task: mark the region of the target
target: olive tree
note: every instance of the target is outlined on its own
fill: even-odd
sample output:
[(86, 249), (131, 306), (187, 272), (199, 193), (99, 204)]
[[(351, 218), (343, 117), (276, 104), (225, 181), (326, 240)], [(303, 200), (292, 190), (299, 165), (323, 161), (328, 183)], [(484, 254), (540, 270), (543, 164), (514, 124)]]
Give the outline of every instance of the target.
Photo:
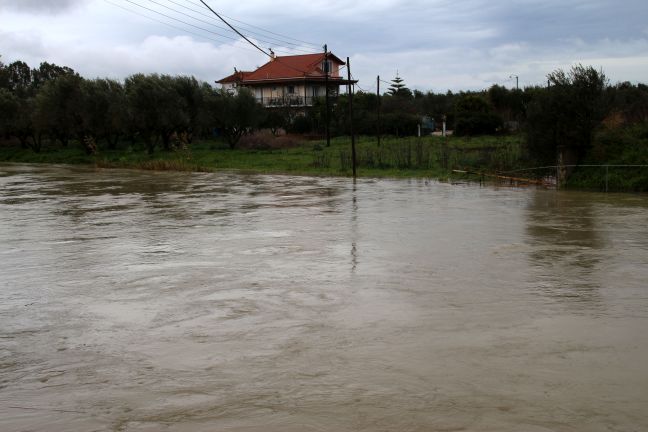
[(83, 96), (82, 91), (83, 79), (77, 75), (63, 75), (51, 80), (47, 81), (38, 92), (35, 99), (34, 116), (34, 123), (37, 129), (55, 139), (59, 140), (63, 146), (67, 146), (70, 139), (75, 137), (82, 141), (83, 135)]
[(153, 153), (157, 142), (161, 138), (164, 144), (164, 148), (168, 150), (171, 134), (181, 128), (186, 128), (189, 122), (189, 116), (186, 109), (186, 102), (177, 91), (173, 78), (169, 76), (153, 74), (151, 75), (137, 74), (125, 79), (125, 91), (128, 108), (129, 122), (132, 128), (138, 132), (144, 141), (149, 154)]
[(562, 146), (574, 149), (580, 159), (590, 149), (593, 143), (596, 129), (604, 119), (609, 109), (609, 102), (605, 92), (609, 82), (602, 71), (598, 71), (591, 67), (577, 65), (567, 72), (560, 69), (548, 74), (549, 88), (536, 93), (528, 109), (526, 130), (529, 150), (536, 161), (544, 163), (551, 163), (556, 156), (558, 148)]
[(83, 124), (84, 135), (88, 135), (95, 139), (101, 138), (105, 139), (108, 144), (108, 148), (115, 149), (120, 136), (124, 133), (126, 124), (125, 101), (124, 87), (119, 81), (107, 79), (84, 80), (82, 87), (82, 109), (81, 116)]
[(264, 109), (256, 100), (253, 94), (247, 89), (242, 88), (236, 95), (223, 90), (217, 92), (213, 92), (209, 102), (209, 108), (215, 120), (216, 125), (227, 140), (230, 148), (234, 149), (242, 136), (259, 127), (265, 118), (265, 113)]

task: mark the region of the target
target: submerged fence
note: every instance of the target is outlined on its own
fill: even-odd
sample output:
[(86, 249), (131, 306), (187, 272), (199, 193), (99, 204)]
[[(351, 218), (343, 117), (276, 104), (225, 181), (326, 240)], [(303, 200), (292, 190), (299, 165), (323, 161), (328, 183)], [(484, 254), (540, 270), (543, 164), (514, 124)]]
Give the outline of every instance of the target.
[[(358, 140), (356, 165), (358, 169), (413, 170), (427, 171), (439, 175), (453, 172), (476, 179), (521, 184), (540, 184), (546, 187), (560, 187), (565, 186), (604, 191), (648, 191), (648, 164), (561, 164), (541, 166), (529, 166), (534, 162), (517, 139), (468, 139), (451, 141), (415, 138), (386, 138), (380, 146), (372, 140)], [(352, 167), (351, 150), (346, 146), (338, 146), (328, 149), (318, 145), (313, 153), (312, 166), (350, 171)]]
[[(631, 170), (643, 170), (648, 169), (648, 164), (567, 164), (565, 165), (552, 165), (503, 171), (498, 174), (507, 175), (518, 175), (525, 172), (538, 174), (540, 172), (541, 176), (536, 175), (535, 178), (544, 177), (550, 177), (554, 178), (556, 187), (559, 188), (564, 185), (569, 178), (571, 183), (589, 185), (597, 185), (607, 193), (610, 189), (610, 183), (619, 190), (648, 190), (648, 172), (633, 177)], [(592, 169), (588, 172), (582, 171), (583, 168)], [(596, 181), (599, 180), (600, 184)]]

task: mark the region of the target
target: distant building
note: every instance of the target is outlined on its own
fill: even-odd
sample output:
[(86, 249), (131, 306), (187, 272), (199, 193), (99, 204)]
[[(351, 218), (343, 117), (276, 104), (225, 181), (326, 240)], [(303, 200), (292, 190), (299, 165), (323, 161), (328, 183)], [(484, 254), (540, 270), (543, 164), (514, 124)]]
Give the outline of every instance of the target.
[[(328, 62), (329, 78), (329, 96), (338, 96), (340, 85), (347, 85), (349, 81), (340, 76), (340, 69), (345, 63), (335, 55), (329, 52), (327, 56), (325, 53), (287, 56), (275, 56), (266, 64), (251, 72), (235, 70), (234, 74), (217, 81), (226, 91), (237, 92), (240, 87), (250, 88), (258, 101), (266, 107), (281, 107), (285, 106), (298, 107), (312, 106), (314, 98), (326, 96), (325, 78), (326, 62)], [(350, 81), (354, 84), (358, 81)]]

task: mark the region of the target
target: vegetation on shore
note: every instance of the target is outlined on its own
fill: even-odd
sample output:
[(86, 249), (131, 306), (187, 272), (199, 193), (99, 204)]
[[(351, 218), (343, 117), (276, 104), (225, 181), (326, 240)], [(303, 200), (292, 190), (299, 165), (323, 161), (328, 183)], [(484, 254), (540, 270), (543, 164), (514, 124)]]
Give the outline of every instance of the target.
[[(243, 139), (244, 146), (232, 150), (224, 139), (195, 140), (190, 147), (149, 154), (144, 143), (117, 149), (104, 149), (90, 155), (79, 145), (62, 146), (56, 143), (46, 144), (38, 154), (17, 144), (0, 146), (0, 161), (22, 163), (83, 164), (104, 168), (129, 168), (150, 170), (203, 171), (238, 170), (248, 172), (282, 174), (342, 176), (352, 175), (350, 136), (334, 137), (329, 148), (323, 140), (300, 140), (263, 134), (249, 144)], [(487, 175), (499, 173), (504, 177), (532, 180), (555, 175), (555, 168), (524, 170), (536, 166), (528, 156), (523, 134), (511, 134), (498, 136), (460, 137), (383, 137), (379, 146), (376, 137), (365, 136), (356, 138), (358, 175), (362, 177), (394, 177), (461, 178), (480, 180), (481, 174), (486, 174), (485, 179), (501, 181)], [(584, 166), (574, 172), (567, 187), (605, 191), (605, 180), (608, 175), (608, 189), (619, 191), (648, 191), (648, 168), (601, 168)], [(626, 164), (630, 161), (648, 159), (648, 129), (636, 128), (625, 132), (627, 145), (610, 164)], [(604, 165), (593, 157), (588, 163), (594, 165)], [(462, 174), (452, 170), (468, 171)]]
[[(321, 175), (351, 175), (350, 120), (346, 94), (338, 97), (327, 117), (320, 99), (305, 112), (289, 108), (265, 109), (256, 102), (253, 95), (242, 88), (236, 95), (218, 90), (191, 77), (135, 74), (122, 82), (106, 79), (85, 80), (69, 68), (43, 63), (34, 70), (21, 61), (6, 66), (0, 63), (0, 161), (93, 164), (97, 166), (196, 171), (230, 169), (270, 173), (291, 173)], [(356, 146), (359, 175), (447, 177), (453, 170), (537, 178), (555, 174), (556, 170), (520, 170), (556, 163), (556, 155), (564, 148), (578, 167), (574, 169), (567, 186), (603, 190), (648, 191), (648, 169), (640, 167), (613, 167), (609, 165), (648, 165), (648, 85), (623, 83), (611, 87), (602, 72), (589, 67), (577, 66), (566, 72), (559, 70), (548, 75), (548, 86), (510, 89), (495, 85), (486, 91), (437, 94), (409, 90), (400, 78), (383, 96), (360, 92), (355, 96), (354, 130), (361, 135)], [(424, 135), (439, 127), (443, 120), (456, 136), (414, 136), (421, 125)], [(326, 117), (330, 118), (331, 147), (322, 140)], [(604, 174), (602, 168), (585, 165), (606, 165)], [(278, 137), (281, 129), (289, 133)], [(379, 145), (376, 134), (383, 135)]]
[[(95, 165), (99, 167), (113, 167), (147, 169), (200, 171), (239, 170), (263, 173), (281, 173), (344, 176), (352, 175), (350, 137), (337, 137), (332, 139), (331, 146), (327, 147), (324, 140), (300, 140), (290, 137), (275, 138), (269, 134), (264, 134), (249, 146), (244, 138), (242, 148), (230, 149), (226, 141), (221, 139), (197, 140), (188, 147), (150, 155), (143, 143), (123, 149), (103, 149), (93, 154), (86, 153), (81, 146), (70, 145), (65, 148), (55, 143), (44, 146), (38, 154), (17, 144), (0, 146), (0, 160), (10, 162), (65, 164), (66, 163)], [(477, 167), (480, 163), (483, 169), (493, 170), (497, 167), (510, 168), (517, 158), (519, 150), (519, 137), (513, 136), (468, 138), (449, 137), (445, 139), (441, 137), (403, 138), (383, 137), (379, 146), (375, 137), (357, 137), (357, 160), (360, 176), (385, 177), (445, 177), (453, 167)]]

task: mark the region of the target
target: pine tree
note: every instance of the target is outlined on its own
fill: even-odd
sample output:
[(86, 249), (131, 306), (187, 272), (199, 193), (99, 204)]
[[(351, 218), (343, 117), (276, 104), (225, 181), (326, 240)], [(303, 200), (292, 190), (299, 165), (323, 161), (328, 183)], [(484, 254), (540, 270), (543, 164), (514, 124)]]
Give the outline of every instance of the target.
[(395, 78), (391, 80), (391, 83), (387, 91), (390, 95), (395, 96), (400, 96), (411, 97), (412, 93), (410, 89), (406, 87), (403, 79), (399, 76), (397, 71), (397, 74)]

